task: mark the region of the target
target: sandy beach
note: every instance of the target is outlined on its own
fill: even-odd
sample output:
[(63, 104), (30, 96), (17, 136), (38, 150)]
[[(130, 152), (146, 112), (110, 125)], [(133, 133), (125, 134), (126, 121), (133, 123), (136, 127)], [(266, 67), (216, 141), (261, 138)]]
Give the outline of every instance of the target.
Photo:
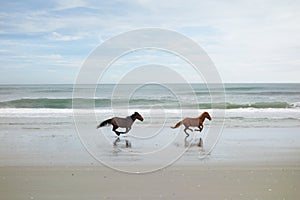
[(297, 199), (299, 196), (299, 185), (300, 171), (299, 167), (287, 166), (282, 167), (262, 166), (230, 166), (215, 165), (206, 167), (190, 166), (173, 166), (167, 169), (154, 173), (139, 175), (135, 175), (117, 172), (107, 168), (99, 166), (95, 167), (86, 166), (54, 167), (1, 167), (0, 191), (1, 195), (1, 199), (102, 199), (271, 199)]
[[(160, 163), (151, 163), (135, 162), (140, 168), (147, 167), (151, 169), (156, 168), (160, 170), (149, 173), (124, 173), (105, 166), (93, 159), (82, 147), (78, 139), (70, 137), (69, 133), (59, 137), (39, 137), (40, 141), (33, 144), (31, 153), (17, 152), (4, 152), (3, 147), (1, 154), (0, 181), (0, 193), (2, 199), (203, 199), (297, 199), (299, 195), (300, 183), (299, 137), (297, 128), (281, 129), (225, 129), (218, 144), (212, 153), (204, 159), (197, 158), (199, 147), (192, 144), (182, 157), (170, 166), (162, 169)], [(65, 145), (58, 152), (33, 152), (34, 146), (44, 144), (46, 140), (50, 144), (63, 139)], [(120, 169), (129, 169), (130, 165), (122, 163)], [(122, 144), (118, 147), (125, 149), (126, 145)], [(70, 147), (69, 140), (74, 140)], [(128, 159), (130, 164), (130, 158), (123, 154)]]

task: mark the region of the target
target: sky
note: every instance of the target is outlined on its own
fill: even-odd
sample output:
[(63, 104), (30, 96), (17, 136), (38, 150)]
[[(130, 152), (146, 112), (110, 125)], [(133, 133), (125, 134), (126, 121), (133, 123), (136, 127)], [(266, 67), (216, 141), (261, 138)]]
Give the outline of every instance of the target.
[[(215, 65), (223, 82), (229, 83), (294, 82), (299, 82), (300, 72), (300, 1), (294, 0), (256, 0), (250, 1), (238, 0), (213, 0), (209, 1), (195, 0), (175, 0), (171, 1), (163, 0), (134, 0), (130, 1), (104, 0), (93, 0), (89, 1), (75, 0), (60, 0), (38, 1), (30, 0), (10, 1), (0, 0), (0, 84), (29, 84), (74, 83), (81, 67), (93, 50), (106, 41), (121, 33), (137, 29), (151, 27), (173, 30), (190, 38), (203, 48)], [(185, 76), (196, 82), (189, 68), (176, 58), (161, 52), (145, 51), (124, 59), (119, 66), (144, 66), (153, 63), (163, 65), (176, 65)], [(116, 73), (108, 71), (105, 81), (114, 83)], [(116, 61), (115, 66), (120, 76), (127, 72), (118, 66)], [(136, 56), (140, 59), (132, 59)]]

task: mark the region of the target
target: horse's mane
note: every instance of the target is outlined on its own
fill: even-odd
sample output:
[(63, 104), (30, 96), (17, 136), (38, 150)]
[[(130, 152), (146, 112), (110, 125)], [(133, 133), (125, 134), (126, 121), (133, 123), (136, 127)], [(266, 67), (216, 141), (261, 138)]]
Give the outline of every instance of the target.
[(208, 112), (203, 112), (202, 114), (197, 117), (199, 118), (203, 118), (201, 117), (209, 116)]
[(129, 117), (133, 118), (135, 117), (140, 114), (137, 112), (136, 112)]

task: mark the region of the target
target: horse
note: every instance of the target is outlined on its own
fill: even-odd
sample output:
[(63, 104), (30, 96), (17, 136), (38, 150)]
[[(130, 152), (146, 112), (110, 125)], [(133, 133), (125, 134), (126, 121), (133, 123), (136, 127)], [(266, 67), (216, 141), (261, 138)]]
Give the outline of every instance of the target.
[(194, 131), (188, 127), (197, 127), (200, 129), (195, 129), (195, 131), (199, 131), (201, 132), (203, 128), (203, 123), (205, 119), (207, 119), (211, 120), (211, 117), (208, 112), (203, 112), (199, 117), (195, 118), (185, 118), (181, 121), (176, 124), (176, 125), (172, 127), (170, 127), (174, 129), (179, 127), (179, 126), (183, 124), (185, 127), (184, 131), (188, 137), (189, 135), (186, 130)]
[[(127, 118), (114, 117), (106, 120), (100, 123), (97, 127), (97, 129), (99, 128), (107, 125), (110, 124), (113, 126), (112, 131), (114, 131), (117, 135), (118, 136), (121, 134), (125, 134), (129, 132), (133, 123), (137, 119), (141, 121), (143, 121), (144, 120), (142, 116), (137, 112), (136, 112), (130, 116), (125, 117)], [(126, 128), (126, 131), (124, 132), (120, 132), (115, 129), (118, 129), (119, 127), (124, 128)]]

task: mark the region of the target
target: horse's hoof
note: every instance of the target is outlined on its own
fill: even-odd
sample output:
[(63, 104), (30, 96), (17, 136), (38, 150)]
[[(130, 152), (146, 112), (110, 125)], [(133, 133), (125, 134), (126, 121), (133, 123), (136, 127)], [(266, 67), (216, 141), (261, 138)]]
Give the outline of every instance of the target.
[(198, 147), (203, 148), (203, 141), (201, 137), (198, 143)]
[(127, 140), (126, 141), (126, 148), (130, 148), (131, 147), (131, 143)]

